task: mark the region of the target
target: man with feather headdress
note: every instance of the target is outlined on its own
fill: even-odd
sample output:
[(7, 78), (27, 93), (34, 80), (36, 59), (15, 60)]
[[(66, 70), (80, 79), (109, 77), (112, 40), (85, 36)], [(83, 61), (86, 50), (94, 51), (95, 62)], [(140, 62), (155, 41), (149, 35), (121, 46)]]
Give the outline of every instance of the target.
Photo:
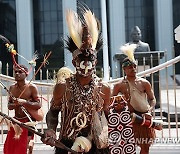
[[(149, 152), (149, 148), (153, 141), (155, 137), (155, 131), (153, 127), (152, 129), (152, 122), (153, 122), (152, 118), (151, 113), (155, 107), (156, 101), (153, 90), (152, 91), (151, 84), (146, 79), (138, 77), (136, 74), (136, 69), (137, 65), (135, 60), (134, 57), (134, 51), (138, 45), (134, 44), (130, 44), (132, 45), (126, 45), (121, 47), (121, 49), (127, 57), (123, 60), (122, 65), (122, 67), (124, 71), (126, 76), (121, 80), (114, 85), (113, 92), (114, 97), (120, 93), (124, 95), (128, 103), (128, 106), (131, 113), (134, 113), (144, 118), (143, 123), (139, 124), (140, 123), (133, 122), (133, 129), (135, 141), (135, 143), (139, 145), (141, 149), (140, 153), (143, 154), (148, 154)], [(148, 125), (147, 121), (150, 121), (150, 124)]]
[[(108, 153), (108, 148), (100, 147), (103, 149), (98, 149), (92, 134), (92, 123), (94, 116), (94, 110), (99, 112), (104, 111), (108, 115), (108, 108), (110, 100), (110, 88), (107, 84), (102, 82), (95, 74), (95, 69), (97, 62), (97, 51), (101, 48), (102, 44), (102, 40), (100, 37), (97, 22), (95, 17), (93, 13), (88, 9), (82, 9), (82, 15), (83, 19), (78, 17), (77, 13), (71, 10), (67, 10), (66, 15), (67, 22), (70, 35), (66, 42), (67, 48), (72, 54), (73, 58), (72, 63), (76, 69), (76, 73), (72, 75), (68, 78), (59, 82), (55, 85), (53, 93), (53, 97), (51, 101), (51, 106), (46, 116), (46, 120), (48, 129), (45, 133), (45, 138), (42, 139), (43, 142), (50, 145), (54, 145), (53, 143), (56, 136), (56, 131), (58, 123), (58, 115), (61, 111), (61, 125), (59, 139), (64, 144), (72, 149), (77, 152), (84, 153), (94, 154), (99, 153), (103, 154)], [(64, 153), (62, 154), (69, 153), (62, 149), (56, 147), (55, 153), (58, 154)]]
[[(32, 125), (34, 122), (32, 124), (32, 120), (35, 121), (37, 120), (34, 117), (33, 119), (34, 113), (38, 111), (37, 110), (41, 108), (42, 105), (38, 97), (38, 90), (35, 84), (29, 84), (26, 80), (26, 78), (28, 74), (28, 69), (26, 66), (22, 65), (14, 65), (13, 69), (14, 69), (16, 83), (10, 86), (9, 92), (10, 96), (9, 95), (8, 109), (10, 110), (14, 110), (15, 112), (15, 117), (13, 117), (21, 122), (26, 123), (26, 122)], [(20, 132), (19, 137), (16, 137), (16, 130), (17, 125), (11, 125), (10, 129), (8, 132), (6, 140), (4, 144), (4, 151), (3, 149), (4, 154), (32, 154), (34, 143), (34, 134), (30, 132), (25, 128), (20, 129), (19, 134)], [(42, 118), (43, 120), (43, 116), (42, 114)]]
[[(14, 44), (13, 44), (5, 37), (1, 35), (0, 36), (0, 40), (2, 40), (7, 49), (7, 50), (11, 55), (13, 63), (13, 68), (16, 82), (11, 85), (9, 89), (7, 88), (1, 83), (1, 86), (9, 93), (8, 108), (10, 110), (14, 110), (15, 115), (14, 118), (15, 119), (30, 126), (34, 127), (36, 123), (35, 121), (42, 121), (44, 116), (44, 114), (42, 108), (42, 104), (40, 101), (38, 94), (38, 90), (35, 84), (29, 83), (26, 79), (29, 73), (28, 69), (25, 65), (21, 65), (16, 62), (16, 60), (15, 56), (19, 56), (28, 62), (31, 66), (31, 68), (36, 65), (36, 59), (38, 58), (36, 54), (34, 56), (33, 60), (29, 61), (17, 52), (14, 48)], [(22, 129), (17, 125), (8, 120), (3, 118), (1, 122), (1, 123), (5, 121), (9, 129), (4, 145), (4, 149), (3, 150), (4, 154), (26, 154), (28, 149), (28, 154), (31, 154), (33, 150), (34, 142), (34, 134), (28, 131), (27, 129), (23, 128)]]

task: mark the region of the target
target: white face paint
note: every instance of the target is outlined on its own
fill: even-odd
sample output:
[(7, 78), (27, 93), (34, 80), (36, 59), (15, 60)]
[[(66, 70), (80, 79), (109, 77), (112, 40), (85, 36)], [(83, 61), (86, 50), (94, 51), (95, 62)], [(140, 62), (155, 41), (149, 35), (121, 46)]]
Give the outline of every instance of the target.
[(85, 68), (85, 74), (86, 74), (89, 72), (87, 71), (92, 69), (92, 63), (88, 61), (88, 64)]
[(80, 66), (81, 69), (85, 69), (84, 61), (81, 61)]
[(76, 65), (77, 72), (83, 76), (87, 76), (92, 74), (95, 67), (92, 63), (91, 61), (81, 61), (78, 68), (78, 65)]

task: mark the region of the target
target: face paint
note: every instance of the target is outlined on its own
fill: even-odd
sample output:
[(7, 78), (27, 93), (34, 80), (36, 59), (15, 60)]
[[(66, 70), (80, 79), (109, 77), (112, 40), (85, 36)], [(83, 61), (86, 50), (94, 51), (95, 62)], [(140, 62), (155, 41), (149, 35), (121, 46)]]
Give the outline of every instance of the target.
[(85, 69), (84, 61), (81, 61), (80, 66), (81, 69)]
[(88, 64), (85, 68), (85, 74), (86, 74), (89, 72), (87, 71), (92, 69), (92, 63), (88, 61)]
[(76, 62), (76, 69), (79, 74), (85, 77), (90, 75), (94, 73), (95, 65), (93, 64), (96, 64), (91, 62), (91, 61), (81, 61), (80, 63)]
[(26, 72), (24, 68), (19, 69), (21, 68), (14, 68), (15, 78), (16, 81), (24, 80), (26, 77), (26, 75), (27, 77)]
[(97, 57), (93, 54), (89, 54), (89, 56), (88, 57), (84, 56), (86, 55), (80, 54), (79, 53), (78, 58), (82, 61), (86, 59), (88, 61), (89, 61), (93, 62), (96, 58)]

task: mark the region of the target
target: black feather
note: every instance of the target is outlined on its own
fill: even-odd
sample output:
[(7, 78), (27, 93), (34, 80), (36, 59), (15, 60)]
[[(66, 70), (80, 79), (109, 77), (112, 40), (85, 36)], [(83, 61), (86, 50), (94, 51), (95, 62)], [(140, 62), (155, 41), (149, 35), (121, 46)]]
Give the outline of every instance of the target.
[(96, 48), (96, 51), (99, 51), (103, 46), (103, 40), (102, 33), (100, 33), (98, 39), (96, 46), (95, 50)]
[(0, 34), (0, 39), (5, 43), (9, 43), (10, 45), (10, 41), (5, 37), (1, 35)]
[(70, 38), (69, 35), (67, 40), (65, 40), (65, 48), (68, 49), (72, 54), (77, 48), (78, 50), (78, 48), (73, 41), (71, 37)]

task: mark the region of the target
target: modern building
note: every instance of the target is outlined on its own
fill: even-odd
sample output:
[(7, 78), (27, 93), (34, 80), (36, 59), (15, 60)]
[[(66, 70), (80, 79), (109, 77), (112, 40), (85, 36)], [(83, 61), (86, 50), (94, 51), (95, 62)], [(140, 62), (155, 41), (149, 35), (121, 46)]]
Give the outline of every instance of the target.
[[(103, 50), (99, 52), (98, 66), (99, 70), (103, 69), (105, 76), (105, 80), (109, 79), (109, 71), (111, 77), (114, 78), (119, 77), (119, 67), (116, 60), (114, 59), (114, 55), (119, 52), (119, 47), (129, 41), (130, 32), (131, 28), (137, 25), (142, 31), (143, 41), (149, 43), (150, 47), (152, 51), (167, 51), (168, 60), (174, 58), (174, 51), (176, 56), (180, 54), (180, 46), (174, 39), (174, 29), (180, 24), (179, 20), (180, 12), (180, 0), (77, 0), (79, 1), (73, 0), (0, 0), (0, 34), (4, 35), (13, 43), (14, 43), (19, 53), (28, 59), (32, 59), (33, 53), (36, 52), (39, 54), (39, 58), (37, 67), (40, 65), (44, 55), (51, 50), (52, 54), (49, 60), (49, 64), (43, 69), (56, 70), (63, 66), (68, 66), (72, 68), (71, 60), (72, 60), (71, 54), (63, 48), (63, 40), (67, 38), (68, 33), (66, 24), (65, 15), (66, 9), (69, 8), (76, 10), (80, 8), (88, 6), (95, 14), (101, 23), (101, 28), (104, 40), (104, 46)], [(0, 47), (0, 59), (3, 63), (10, 62), (10, 60), (1, 42)], [(176, 64), (176, 74), (180, 74), (180, 64)], [(25, 63), (22, 58), (18, 58), (19, 63)], [(172, 70), (170, 70), (171, 75)], [(5, 66), (3, 66), (4, 70)]]

